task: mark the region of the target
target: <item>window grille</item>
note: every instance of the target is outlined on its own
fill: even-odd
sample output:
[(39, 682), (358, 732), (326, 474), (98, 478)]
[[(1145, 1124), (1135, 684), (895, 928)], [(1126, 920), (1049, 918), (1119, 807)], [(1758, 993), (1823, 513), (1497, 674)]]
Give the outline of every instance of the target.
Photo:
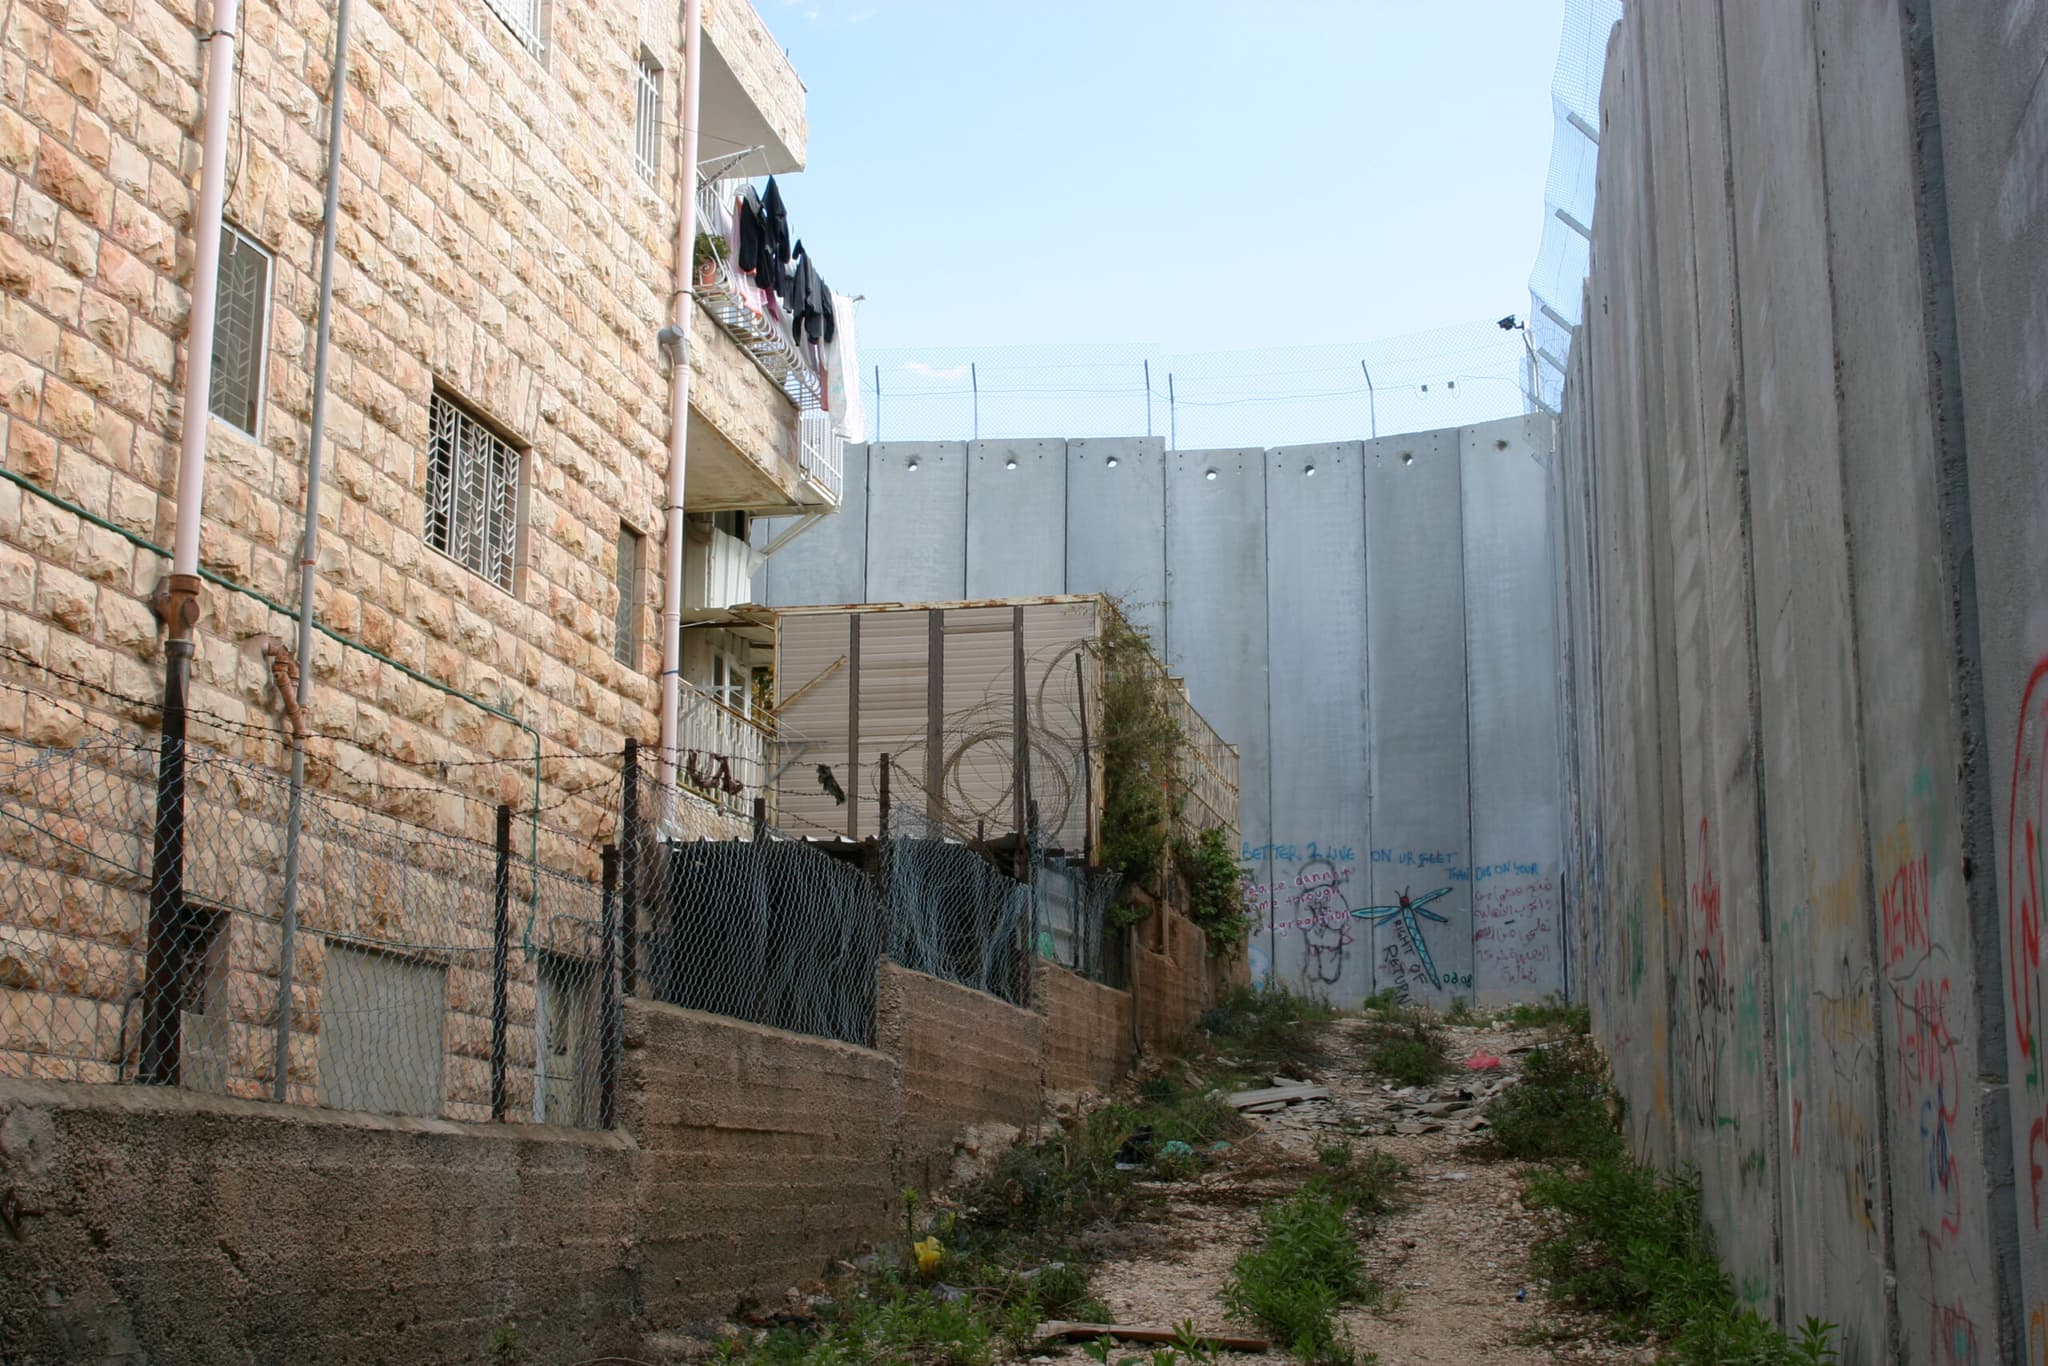
[(438, 392), (432, 397), (425, 533), (428, 544), (508, 592), (512, 587), (518, 514), (520, 454), (477, 419)]
[(538, 55), (544, 51), (543, 0), (486, 0), (489, 6), (529, 50)]
[(619, 662), (631, 666), (637, 662), (638, 646), (638, 627), (640, 619), (641, 567), (644, 537), (638, 532), (622, 524), (620, 531), (615, 584), (618, 596), (615, 621), (615, 657)]
[(258, 435), (264, 375), (264, 360), (270, 269), (269, 256), (254, 241), (232, 227), (224, 226), (218, 272), (218, 289), (208, 409), (216, 417), (253, 437)]
[(661, 90), (662, 68), (649, 51), (643, 47), (636, 68), (636, 106), (634, 132), (634, 156), (636, 168), (643, 179), (651, 184), (657, 181), (660, 140)]

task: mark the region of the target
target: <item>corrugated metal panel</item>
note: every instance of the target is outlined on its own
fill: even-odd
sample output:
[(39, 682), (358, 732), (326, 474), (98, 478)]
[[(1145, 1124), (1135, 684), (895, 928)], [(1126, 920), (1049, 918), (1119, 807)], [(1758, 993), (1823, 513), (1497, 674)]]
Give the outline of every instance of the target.
[(944, 614), (944, 690), (940, 765), (946, 814), (961, 830), (974, 830), (980, 821), (991, 835), (1009, 831), (1014, 823), (1014, 791), (1011, 779), (1014, 762), (1014, 610), (1008, 606), (946, 610)]
[[(853, 832), (856, 839), (878, 834), (880, 755), (889, 754), (893, 765), (916, 782), (923, 769), (922, 754), (927, 734), (929, 634), (928, 614), (924, 610), (868, 614), (862, 618), (860, 627), (857, 777), (861, 802)], [(917, 801), (892, 778), (892, 802)]]
[(844, 791), (852, 778), (848, 768), (848, 670), (849, 622), (847, 616), (817, 614), (785, 617), (778, 633), (775, 678), (778, 719), (790, 733), (805, 737), (800, 753), (780, 752), (777, 763), (786, 766), (777, 787), (775, 820), (779, 827), (797, 834), (844, 833), (846, 812), (820, 786), (818, 766), (830, 767)]
[(1038, 803), (1043, 838), (1052, 846), (1079, 851), (1088, 832), (1088, 799), (1100, 804), (1100, 789), (1089, 792), (1082, 746), (1082, 691), (1076, 672), (1076, 658), (1086, 656), (1099, 630), (1096, 603), (1029, 606), (1023, 609), (1026, 703), (1032, 729), (1031, 794)]

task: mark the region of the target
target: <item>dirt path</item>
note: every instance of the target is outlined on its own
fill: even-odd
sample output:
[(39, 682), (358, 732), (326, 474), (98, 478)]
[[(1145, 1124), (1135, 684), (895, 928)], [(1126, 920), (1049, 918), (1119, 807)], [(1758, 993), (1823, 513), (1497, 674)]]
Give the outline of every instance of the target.
[[(1478, 1027), (1448, 1027), (1459, 1070), (1431, 1087), (1398, 1091), (1364, 1070), (1359, 1040), (1366, 1023), (1346, 1018), (1324, 1028), (1328, 1062), (1311, 1079), (1331, 1089), (1332, 1097), (1252, 1118), (1258, 1129), (1197, 1180), (1158, 1186), (1167, 1203), (1156, 1220), (1125, 1230), (1116, 1254), (1099, 1266), (1092, 1287), (1121, 1321), (1172, 1324), (1190, 1319), (1203, 1328), (1229, 1325), (1220, 1290), (1236, 1256), (1257, 1234), (1257, 1207), (1298, 1187), (1313, 1171), (1316, 1144), (1351, 1132), (1356, 1150), (1381, 1149), (1407, 1162), (1414, 1174), (1400, 1211), (1384, 1219), (1364, 1250), (1368, 1269), (1391, 1293), (1378, 1308), (1348, 1310), (1343, 1318), (1363, 1361), (1373, 1351), (1383, 1366), (1531, 1365), (1559, 1360), (1632, 1360), (1635, 1354), (1600, 1342), (1559, 1317), (1526, 1280), (1526, 1253), (1537, 1231), (1537, 1218), (1521, 1206), (1516, 1170), (1469, 1154), (1485, 1099), (1510, 1078), (1519, 1053), (1540, 1040), (1540, 1034)], [(1462, 1062), (1478, 1050), (1505, 1058), (1505, 1067), (1492, 1073), (1466, 1071)], [(1041, 1351), (1027, 1360), (1047, 1363), (1087, 1361), (1080, 1347)], [(1283, 1359), (1278, 1352), (1265, 1356), (1223, 1354), (1219, 1361), (1270, 1363)]]

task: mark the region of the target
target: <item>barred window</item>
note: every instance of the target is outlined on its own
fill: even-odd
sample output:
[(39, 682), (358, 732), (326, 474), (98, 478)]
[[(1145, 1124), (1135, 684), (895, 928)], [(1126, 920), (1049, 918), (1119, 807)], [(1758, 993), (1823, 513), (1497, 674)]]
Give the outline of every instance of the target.
[(641, 533), (621, 523), (619, 538), (615, 584), (618, 595), (615, 622), (615, 659), (630, 666), (637, 662), (641, 608), (641, 577), (644, 539)]
[(432, 397), (425, 533), (428, 544), (508, 592), (512, 587), (519, 503), (520, 453), (477, 418), (437, 391)]
[(271, 258), (258, 244), (232, 226), (223, 226), (217, 281), (218, 289), (208, 407), (214, 416), (253, 437), (259, 435), (263, 382)]
[(486, 0), (490, 7), (529, 50), (538, 55), (545, 51), (544, 0)]
[(661, 88), (662, 68), (651, 52), (643, 47), (636, 68), (635, 91), (634, 157), (636, 168), (643, 179), (650, 183), (657, 181), (660, 140)]

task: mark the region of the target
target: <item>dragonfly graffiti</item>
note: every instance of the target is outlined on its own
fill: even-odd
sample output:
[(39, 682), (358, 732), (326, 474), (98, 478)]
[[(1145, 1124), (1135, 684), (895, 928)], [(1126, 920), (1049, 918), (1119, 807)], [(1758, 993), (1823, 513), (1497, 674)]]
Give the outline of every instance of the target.
[(1426, 909), (1427, 905), (1450, 893), (1453, 888), (1445, 886), (1411, 899), (1406, 889), (1400, 893), (1397, 904), (1354, 908), (1352, 915), (1377, 927), (1392, 922), (1398, 923), (1417, 955), (1433, 987), (1441, 989), (1442, 983), (1420, 928), (1420, 920), (1425, 918), (1440, 924), (1449, 924), (1447, 917)]

